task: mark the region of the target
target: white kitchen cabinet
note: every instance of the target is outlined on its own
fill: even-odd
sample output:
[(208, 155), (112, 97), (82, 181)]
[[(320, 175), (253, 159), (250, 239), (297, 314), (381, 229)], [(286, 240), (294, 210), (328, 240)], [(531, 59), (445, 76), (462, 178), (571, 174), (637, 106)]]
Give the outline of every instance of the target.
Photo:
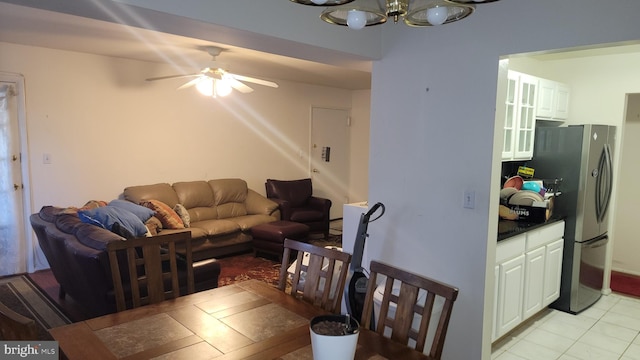
[(494, 323), (492, 341), (496, 340), (548, 305), (559, 297), (562, 262), (563, 246), (564, 222), (558, 221), (499, 242), (496, 249), (496, 265), (494, 274), (496, 287), (494, 291)]
[(505, 118), (503, 136), (503, 144), (502, 161), (523, 160), (530, 160), (533, 154), (533, 150), (535, 130), (538, 78), (525, 74), (509, 70), (507, 77), (507, 96), (505, 100)]
[(515, 258), (504, 262), (499, 265), (498, 311), (497, 334), (499, 336), (506, 333), (514, 328), (522, 322), (523, 293), (524, 277), (525, 255), (520, 255)]
[(544, 246), (525, 252), (525, 268), (523, 316), (523, 320), (526, 319), (535, 314), (543, 308), (542, 303), (542, 295), (544, 286), (545, 264), (545, 258), (546, 252)]
[(569, 97), (570, 93), (569, 86), (565, 84), (551, 80), (539, 78), (536, 117), (543, 120), (562, 121), (568, 119), (569, 113)]
[(564, 240), (561, 236), (560, 238), (546, 246), (546, 254), (545, 277), (543, 295), (543, 301), (542, 306), (546, 307), (554, 301), (559, 298), (561, 276)]
[(495, 283), (497, 288), (493, 292), (497, 294), (494, 300), (495, 317), (494, 322), (494, 338), (496, 339), (515, 327), (522, 321), (522, 304), (524, 273), (524, 266), (525, 258), (524, 254), (526, 243), (526, 235), (522, 234), (502, 241), (498, 245), (496, 251), (496, 262), (497, 278)]

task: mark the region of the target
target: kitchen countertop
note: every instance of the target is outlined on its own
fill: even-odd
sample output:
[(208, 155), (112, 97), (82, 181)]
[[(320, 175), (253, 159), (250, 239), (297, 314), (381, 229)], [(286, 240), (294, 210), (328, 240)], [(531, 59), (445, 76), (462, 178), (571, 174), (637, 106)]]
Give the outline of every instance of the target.
[(540, 227), (551, 224), (564, 219), (561, 217), (552, 217), (545, 222), (541, 223), (535, 223), (520, 221), (506, 220), (500, 219), (498, 225), (498, 233), (497, 240), (498, 242), (523, 233), (529, 231), (533, 230)]

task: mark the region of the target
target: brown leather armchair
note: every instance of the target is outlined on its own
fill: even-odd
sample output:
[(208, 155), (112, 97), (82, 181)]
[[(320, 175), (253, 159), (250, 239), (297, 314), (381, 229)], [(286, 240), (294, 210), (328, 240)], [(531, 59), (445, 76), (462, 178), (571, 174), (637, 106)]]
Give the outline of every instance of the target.
[(331, 200), (313, 196), (312, 183), (311, 178), (296, 180), (282, 180), (266, 179), (266, 197), (279, 204), (282, 220), (302, 223), (308, 225), (311, 233), (322, 233), (326, 239), (329, 234), (329, 224), (330, 220), (329, 215), (331, 204)]

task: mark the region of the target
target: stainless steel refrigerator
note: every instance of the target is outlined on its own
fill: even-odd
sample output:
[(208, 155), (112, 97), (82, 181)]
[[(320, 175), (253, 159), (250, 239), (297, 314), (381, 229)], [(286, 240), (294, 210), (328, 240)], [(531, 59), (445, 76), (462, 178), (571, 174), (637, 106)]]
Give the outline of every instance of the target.
[(615, 127), (611, 126), (590, 124), (564, 127), (540, 127), (536, 129), (533, 160), (527, 164), (534, 168), (536, 178), (550, 179), (561, 178), (562, 182), (560, 186), (561, 195), (555, 199), (554, 215), (565, 216), (564, 251), (562, 269), (560, 298), (549, 306), (573, 314), (583, 311), (596, 302), (601, 296), (608, 238), (608, 216), (613, 180), (613, 152), (615, 137)]

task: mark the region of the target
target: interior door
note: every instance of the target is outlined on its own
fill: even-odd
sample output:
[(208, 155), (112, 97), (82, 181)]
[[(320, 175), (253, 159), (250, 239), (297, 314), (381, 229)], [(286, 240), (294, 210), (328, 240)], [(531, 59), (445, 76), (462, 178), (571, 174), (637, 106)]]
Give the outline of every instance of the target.
[(349, 110), (313, 107), (311, 119), (310, 166), (311, 177), (313, 181), (314, 195), (330, 199), (332, 203), (330, 216), (331, 220), (343, 218), (343, 205), (348, 203), (349, 151)]

